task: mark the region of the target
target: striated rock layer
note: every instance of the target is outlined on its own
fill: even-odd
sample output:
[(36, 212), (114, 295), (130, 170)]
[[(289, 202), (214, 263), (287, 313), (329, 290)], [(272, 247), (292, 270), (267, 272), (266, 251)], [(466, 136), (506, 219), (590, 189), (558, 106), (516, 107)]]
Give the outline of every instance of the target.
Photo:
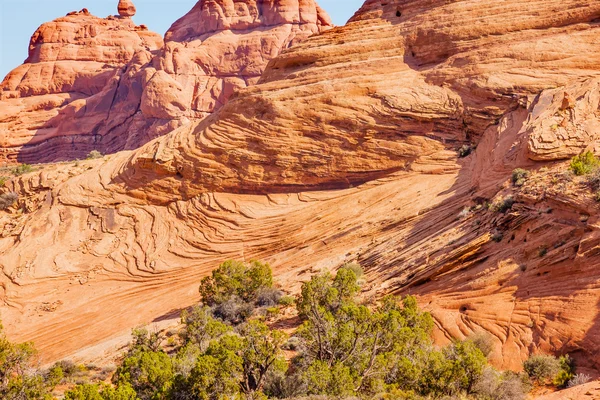
[(120, 1), (118, 7), (121, 18), (102, 19), (91, 16), (87, 10), (42, 25), (32, 38), (29, 57), (24, 64), (9, 74), (0, 86), (0, 161), (33, 163), (83, 158), (92, 150), (109, 153), (124, 149), (133, 149), (180, 126), (205, 117), (223, 105), (235, 90), (255, 83), (269, 61), (283, 50), (312, 35), (332, 27), (329, 18), (312, 0), (244, 1), (201, 1), (167, 32), (164, 45), (158, 35), (148, 32), (145, 26), (137, 26), (129, 19), (137, 11), (131, 1)]
[[(115, 92), (126, 65), (136, 54), (156, 51), (164, 45), (160, 36), (134, 24), (130, 19), (109, 18), (103, 19), (93, 16), (85, 9), (42, 25), (31, 38), (28, 58), (23, 65), (10, 72), (0, 85), (0, 163), (4, 165), (8, 161), (17, 161), (20, 149), (37, 149), (38, 156), (28, 156), (24, 153), (20, 161), (33, 162), (64, 157), (69, 150), (78, 147), (79, 142), (90, 143), (89, 148), (99, 139), (97, 129), (107, 119), (119, 120), (118, 112), (110, 112), (115, 99)], [(83, 115), (90, 116), (84, 120), (77, 118)]]
[[(588, 187), (563, 173), (567, 167), (559, 161), (598, 145), (597, 117), (600, 75), (600, 3), (579, 0), (485, 1), (408, 0), (368, 1), (347, 25), (313, 37), (272, 59), (257, 85), (242, 90), (215, 113), (200, 122), (187, 125), (136, 150), (75, 165), (56, 164), (8, 183), (8, 189), (20, 192), (19, 211), (0, 213), (3, 319), (12, 338), (34, 340), (48, 360), (55, 360), (119, 334), (138, 324), (156, 321), (197, 300), (197, 282), (225, 258), (269, 260), (280, 282), (291, 292), (318, 270), (357, 260), (366, 268), (366, 294), (415, 293), (436, 320), (436, 339), (441, 343), (482, 330), (492, 333), (496, 346), (491, 358), (497, 366), (518, 369), (523, 359), (538, 351), (573, 354), (583, 371), (597, 371), (600, 361), (598, 329), (600, 241), (598, 207)], [(511, 186), (510, 176), (517, 166), (536, 171), (522, 187)], [(471, 155), (459, 159), (457, 149), (466, 145), (475, 149)]]

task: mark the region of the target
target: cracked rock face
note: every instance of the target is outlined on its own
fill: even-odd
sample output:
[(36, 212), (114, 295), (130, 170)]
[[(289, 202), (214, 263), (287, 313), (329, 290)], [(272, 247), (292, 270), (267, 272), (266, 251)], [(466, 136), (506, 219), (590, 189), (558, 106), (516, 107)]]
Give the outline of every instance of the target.
[[(202, 119), (223, 106), (235, 91), (256, 83), (270, 60), (286, 49), (332, 27), (328, 16), (311, 0), (244, 1), (200, 0), (189, 13), (173, 24), (165, 36), (164, 45), (158, 35), (148, 31), (144, 25), (136, 26), (130, 18), (97, 18), (81, 11), (41, 26), (31, 39), (29, 60), (8, 75), (0, 86), (0, 164), (19, 162), (33, 163), (84, 158), (92, 150), (110, 153), (125, 149), (133, 149), (180, 126)], [(135, 15), (135, 8), (130, 1), (121, 1), (118, 8), (120, 16), (129, 17)]]

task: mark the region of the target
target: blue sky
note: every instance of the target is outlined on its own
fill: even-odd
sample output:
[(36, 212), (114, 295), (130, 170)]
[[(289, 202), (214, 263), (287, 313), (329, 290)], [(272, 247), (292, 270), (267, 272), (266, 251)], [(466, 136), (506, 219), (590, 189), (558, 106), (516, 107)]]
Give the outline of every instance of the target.
[[(35, 30), (43, 23), (64, 15), (68, 12), (87, 8), (95, 15), (103, 17), (116, 13), (116, 6), (119, 0), (0, 0), (0, 81), (11, 70), (23, 62), (27, 56), (29, 39)], [(162, 35), (176, 19), (182, 16), (193, 7), (197, 0), (134, 0), (138, 11), (134, 19), (136, 23), (146, 25), (152, 30)], [(365, 0), (318, 0), (319, 4), (329, 13), (337, 25), (343, 25), (362, 4)]]

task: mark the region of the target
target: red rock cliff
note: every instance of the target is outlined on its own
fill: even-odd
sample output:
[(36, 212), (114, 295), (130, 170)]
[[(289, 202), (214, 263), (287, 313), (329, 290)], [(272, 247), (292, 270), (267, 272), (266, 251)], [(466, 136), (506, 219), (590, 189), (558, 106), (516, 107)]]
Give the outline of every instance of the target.
[(205, 117), (223, 105), (235, 90), (253, 84), (258, 80), (268, 61), (290, 46), (331, 27), (328, 17), (312, 0), (245, 1), (235, 2), (202, 0), (167, 32), (165, 46), (157, 35), (149, 32), (144, 26), (136, 26), (129, 17), (135, 14), (134, 3), (121, 1), (118, 8), (120, 16), (103, 19), (92, 16), (85, 10), (41, 26), (32, 38), (29, 57), (24, 64), (10, 73), (0, 87), (0, 145), (4, 162), (25, 162), (32, 163), (83, 158), (93, 149), (106, 153), (137, 147), (180, 126)]

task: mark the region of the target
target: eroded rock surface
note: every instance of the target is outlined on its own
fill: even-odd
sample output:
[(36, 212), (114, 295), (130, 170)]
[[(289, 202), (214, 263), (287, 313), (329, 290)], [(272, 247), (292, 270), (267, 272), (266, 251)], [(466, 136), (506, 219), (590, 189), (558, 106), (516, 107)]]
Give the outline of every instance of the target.
[(46, 160), (58, 160), (70, 157), (82, 158), (77, 149), (93, 149), (102, 135), (98, 128), (113, 121), (123, 121), (122, 111), (113, 108), (120, 82), (131, 60), (145, 57), (149, 60), (152, 53), (162, 47), (163, 41), (160, 36), (134, 24), (131, 19), (109, 18), (104, 19), (93, 16), (85, 9), (42, 25), (34, 34), (30, 43), (29, 56), (25, 63), (8, 74), (0, 86), (0, 164), (19, 161), (26, 162), (40, 162)]
[(136, 13), (136, 8), (134, 4), (131, 0), (120, 0), (118, 6), (118, 12), (120, 16), (125, 17), (133, 17)]
[[(347, 25), (310, 38), (271, 60), (258, 85), (241, 90), (217, 112), (198, 123), (191, 123), (140, 148), (76, 166), (54, 165), (9, 183), (7, 189), (20, 192), (22, 212), (0, 213), (3, 237), (0, 241), (5, 326), (13, 338), (34, 340), (49, 361), (57, 359), (196, 302), (198, 281), (220, 262), (228, 258), (269, 260), (286, 290), (294, 290), (314, 272), (356, 260), (366, 268), (366, 293), (414, 293), (435, 318), (438, 343), (483, 330), (493, 335), (496, 346), (491, 359), (497, 366), (516, 369), (532, 352), (572, 353), (583, 370), (595, 371), (599, 368), (600, 240), (598, 206), (588, 186), (563, 174), (567, 166), (554, 162), (591, 146), (596, 140), (591, 129), (579, 125), (594, 123), (600, 61), (599, 23), (600, 3), (575, 0), (492, 1), (396, 0), (385, 2), (368, 0)], [(555, 122), (561, 109), (574, 111), (548, 149), (539, 145), (546, 128)], [(523, 187), (511, 186), (510, 177), (517, 166), (536, 171)], [(457, 149), (467, 144), (474, 148), (473, 154), (460, 159)], [(187, 108), (175, 95), (169, 113)], [(62, 302), (53, 312), (40, 311), (41, 305)], [(183, 93), (188, 86), (174, 81), (169, 84)], [(157, 112), (153, 100), (148, 98), (148, 112)], [(515, 204), (502, 209), (510, 197)]]
[(313, 1), (279, 0), (274, 2), (252, 1), (213, 1), (201, 0), (167, 32), (164, 45), (158, 35), (148, 32), (144, 25), (136, 26), (129, 17), (135, 15), (135, 7), (131, 1), (120, 1), (118, 5), (119, 18), (102, 19), (91, 16), (86, 10), (43, 25), (33, 36), (29, 58), (26, 63), (9, 74), (0, 87), (0, 143), (4, 162), (44, 162), (84, 158), (92, 150), (110, 153), (124, 149), (133, 149), (180, 126), (205, 117), (223, 105), (235, 90), (256, 83), (268, 62), (282, 51), (314, 34), (331, 28), (329, 17)]

